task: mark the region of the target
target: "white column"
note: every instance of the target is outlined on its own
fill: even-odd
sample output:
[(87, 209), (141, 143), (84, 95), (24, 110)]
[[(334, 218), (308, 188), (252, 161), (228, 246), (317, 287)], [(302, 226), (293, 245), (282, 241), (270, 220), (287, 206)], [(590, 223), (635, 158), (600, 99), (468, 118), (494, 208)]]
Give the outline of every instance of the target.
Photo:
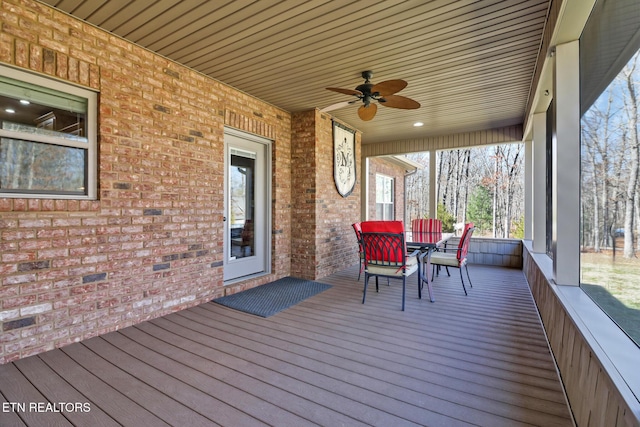
[(553, 264), (554, 278), (557, 284), (568, 285), (579, 285), (579, 266), (580, 178), (580, 139), (579, 42), (573, 41), (568, 43), (557, 45), (554, 76), (555, 114), (554, 120), (553, 157), (552, 201), (553, 205)]
[(524, 163), (524, 199), (525, 203), (524, 210), (524, 239), (528, 240), (532, 240), (532, 235), (533, 225), (532, 221), (533, 191), (533, 140), (525, 140), (524, 143), (525, 152)]
[(429, 218), (437, 218), (437, 202), (436, 197), (437, 193), (436, 172), (436, 157), (437, 155), (436, 150), (429, 150)]
[(362, 159), (361, 165), (361, 218), (363, 222), (369, 220), (368, 216), (369, 208), (369, 199), (368, 195), (369, 189), (369, 158), (367, 157)]
[(533, 188), (532, 197), (532, 227), (533, 252), (540, 253), (546, 253), (546, 191), (546, 140), (547, 136), (546, 113), (537, 113), (533, 115), (533, 140), (532, 155), (533, 159), (532, 168), (533, 180), (532, 184)]

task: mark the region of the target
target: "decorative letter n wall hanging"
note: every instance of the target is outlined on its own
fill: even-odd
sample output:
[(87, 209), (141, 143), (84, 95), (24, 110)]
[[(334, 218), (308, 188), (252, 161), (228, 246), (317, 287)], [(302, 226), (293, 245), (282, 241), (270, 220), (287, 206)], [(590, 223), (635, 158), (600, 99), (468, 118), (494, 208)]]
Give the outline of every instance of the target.
[(356, 182), (355, 131), (351, 130), (340, 124), (334, 121), (333, 126), (334, 152), (334, 179), (338, 193), (343, 197), (349, 196), (353, 190)]

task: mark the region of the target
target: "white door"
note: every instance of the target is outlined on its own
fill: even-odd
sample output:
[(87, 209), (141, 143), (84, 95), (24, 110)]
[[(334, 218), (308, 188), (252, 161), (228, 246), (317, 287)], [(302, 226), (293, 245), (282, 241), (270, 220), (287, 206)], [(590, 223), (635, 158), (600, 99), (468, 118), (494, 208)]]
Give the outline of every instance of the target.
[(270, 265), (270, 218), (269, 214), (270, 186), (270, 152), (269, 141), (234, 130), (225, 130), (225, 212), (224, 271), (224, 281), (231, 281), (246, 276), (267, 273)]

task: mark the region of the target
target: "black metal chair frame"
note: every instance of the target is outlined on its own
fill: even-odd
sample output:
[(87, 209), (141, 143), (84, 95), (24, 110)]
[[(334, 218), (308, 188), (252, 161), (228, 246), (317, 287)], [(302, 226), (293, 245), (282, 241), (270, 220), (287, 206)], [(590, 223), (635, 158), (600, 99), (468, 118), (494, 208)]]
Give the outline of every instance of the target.
[[(365, 303), (368, 282), (370, 277), (375, 276), (376, 280), (376, 292), (379, 292), (379, 277), (386, 277), (389, 279), (402, 279), (402, 310), (405, 310), (406, 283), (407, 271), (412, 268), (407, 266), (407, 259), (415, 255), (416, 259), (416, 269), (418, 272), (418, 286), (419, 298), (421, 298), (421, 274), (417, 257), (420, 253), (420, 250), (415, 250), (411, 254), (407, 254), (405, 244), (404, 233), (372, 232), (362, 232), (362, 243), (365, 255), (365, 273), (363, 299), (362, 302)], [(385, 271), (392, 271), (393, 273), (385, 274)], [(398, 274), (401, 270), (403, 274)]]
[(356, 237), (358, 245), (359, 267), (358, 278), (358, 282), (360, 279), (363, 269), (364, 252), (363, 247), (361, 234), (363, 233), (356, 227), (357, 222), (351, 225), (356, 235)]
[[(464, 247), (469, 245), (471, 237), (476, 227), (470, 227), (464, 234), (461, 238), (461, 240), (457, 248), (443, 248), (442, 251), (444, 253), (450, 252), (455, 252), (457, 257), (459, 252), (463, 250)], [(465, 295), (468, 295), (463, 277), (462, 268), (463, 266), (465, 268), (469, 283), (470, 287), (473, 287), (469, 274), (468, 267), (467, 253), (464, 257), (464, 261), (458, 260), (459, 265), (458, 267), (450, 266), (453, 268), (458, 268), (460, 271), (461, 280), (463, 288)], [(450, 273), (448, 269), (449, 266), (444, 264), (439, 264), (430, 260), (433, 268), (444, 266), (447, 272), (448, 276), (450, 276)]]

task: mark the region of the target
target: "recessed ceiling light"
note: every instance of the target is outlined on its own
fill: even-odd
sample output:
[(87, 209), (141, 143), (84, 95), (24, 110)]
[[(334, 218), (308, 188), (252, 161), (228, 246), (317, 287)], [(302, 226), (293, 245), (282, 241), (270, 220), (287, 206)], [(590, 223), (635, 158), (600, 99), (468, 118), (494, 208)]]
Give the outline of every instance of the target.
[(15, 110), (14, 110), (10, 108), (6, 108), (5, 111), (5, 112), (10, 113), (15, 113)]
[(30, 101), (22, 99), (21, 101), (20, 99), (20, 103), (24, 105), (29, 105), (30, 103)]
[(420, 127), (424, 125), (424, 123), (422, 122), (416, 122), (412, 125), (415, 127)]

